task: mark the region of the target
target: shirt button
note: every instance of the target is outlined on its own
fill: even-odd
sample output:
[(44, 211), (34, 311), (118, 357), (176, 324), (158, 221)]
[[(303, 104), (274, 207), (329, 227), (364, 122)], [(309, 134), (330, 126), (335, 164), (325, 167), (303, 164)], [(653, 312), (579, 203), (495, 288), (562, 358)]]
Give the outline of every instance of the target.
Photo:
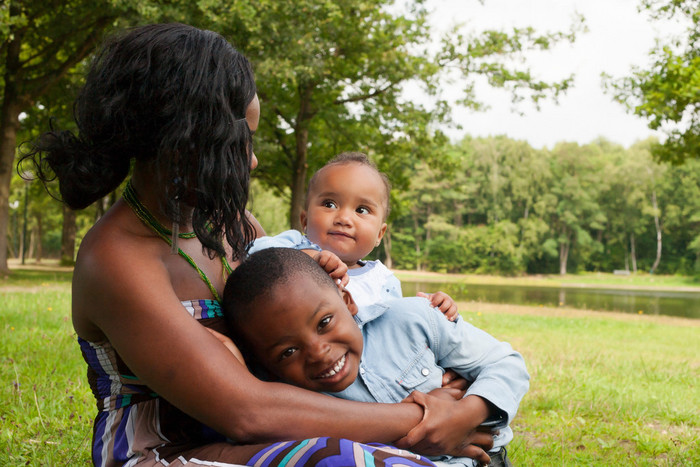
[(360, 368), (360, 374), (363, 375), (365, 374), (365, 370), (364, 368)]
[(428, 376), (430, 372), (431, 371), (427, 368), (423, 368), (421, 371), (421, 374), (424, 376)]

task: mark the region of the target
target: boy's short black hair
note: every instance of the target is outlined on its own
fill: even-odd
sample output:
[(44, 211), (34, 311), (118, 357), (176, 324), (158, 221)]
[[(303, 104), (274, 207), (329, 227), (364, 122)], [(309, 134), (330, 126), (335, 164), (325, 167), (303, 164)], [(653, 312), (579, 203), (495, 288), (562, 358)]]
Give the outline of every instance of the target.
[(354, 152), (350, 151), (339, 154), (329, 161), (320, 169), (316, 171), (309, 181), (304, 208), (308, 210), (309, 195), (316, 184), (319, 174), (326, 168), (330, 166), (354, 164), (362, 165), (368, 167), (376, 172), (382, 181), (385, 191), (385, 209), (383, 219), (385, 222), (388, 217), (391, 209), (390, 202), (391, 183), (386, 174), (380, 172), (375, 163), (371, 161), (367, 155), (361, 152)]
[(293, 282), (301, 275), (309, 277), (321, 287), (337, 288), (331, 277), (308, 255), (304, 252), (289, 248), (271, 248), (262, 250), (251, 255), (236, 268), (228, 278), (223, 295), (223, 311), (228, 326), (235, 338), (241, 336), (237, 331), (239, 323), (254, 316), (255, 309), (271, 297), (279, 286)]

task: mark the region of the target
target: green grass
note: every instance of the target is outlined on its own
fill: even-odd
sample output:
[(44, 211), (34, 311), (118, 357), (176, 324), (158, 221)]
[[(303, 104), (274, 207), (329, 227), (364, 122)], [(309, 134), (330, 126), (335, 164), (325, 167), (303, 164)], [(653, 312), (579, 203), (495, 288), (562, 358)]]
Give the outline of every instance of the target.
[(68, 270), (55, 270), (48, 268), (46, 269), (16, 269), (12, 270), (11, 274), (6, 276), (0, 276), (0, 288), (17, 287), (36, 287), (59, 286), (70, 286), (72, 278), (72, 271)]
[(428, 282), (456, 282), (466, 284), (486, 284), (554, 287), (569, 286), (574, 287), (578, 286), (583, 287), (589, 286), (619, 288), (672, 289), (684, 289), (700, 291), (700, 278), (689, 276), (663, 275), (652, 275), (645, 273), (631, 274), (627, 276), (608, 273), (586, 273), (561, 275), (542, 275), (511, 277), (465, 274), (449, 274), (409, 271), (396, 271), (397, 277), (401, 280)]
[[(700, 465), (700, 327), (697, 321), (648, 316), (624, 315), (544, 308), (460, 304), (465, 319), (513, 345), (524, 355), (532, 378), (530, 391), (525, 397), (513, 426), (516, 435), (508, 450), (517, 466), (619, 465), (657, 466)], [(23, 271), (8, 282), (0, 281), (1, 324), (0, 359), (0, 465), (89, 465), (89, 450), (94, 403), (86, 381), (85, 368), (70, 321), (70, 278)]]
[(0, 465), (88, 465), (91, 424), (94, 413), (94, 400), (90, 392), (85, 375), (85, 368), (70, 321), (70, 287), (68, 283), (59, 288), (41, 285), (46, 278), (42, 274), (40, 283), (31, 286), (35, 291), (16, 291), (16, 283), (9, 293), (0, 286), (0, 303), (3, 303), (0, 348)]
[(531, 375), (531, 388), (522, 403), (514, 424), (515, 438), (509, 450), (517, 465), (606, 465), (671, 466), (700, 464), (700, 328), (697, 323), (688, 320), (627, 316), (605, 313), (581, 313), (562, 311), (529, 307), (511, 307), (528, 311), (528, 315), (497, 313), (499, 307), (491, 306), (489, 311), (469, 311), (472, 306), (466, 304), (463, 316), (475, 325), (510, 343), (523, 354)]

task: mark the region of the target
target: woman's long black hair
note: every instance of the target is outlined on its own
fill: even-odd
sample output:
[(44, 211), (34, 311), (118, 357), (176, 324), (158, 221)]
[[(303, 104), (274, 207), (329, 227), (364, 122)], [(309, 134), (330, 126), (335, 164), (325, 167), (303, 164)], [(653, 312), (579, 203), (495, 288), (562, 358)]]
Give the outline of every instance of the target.
[(62, 200), (72, 209), (82, 209), (116, 189), (128, 174), (132, 157), (152, 164), (166, 193), (165, 205), (160, 207), (172, 221), (183, 221), (178, 210), (178, 199), (193, 205), (192, 223), (194, 230), (210, 257), (224, 255), (223, 236), (232, 247), (234, 259), (240, 258), (249, 242), (254, 238), (254, 230), (246, 216), (252, 152), (252, 135), (245, 119), (246, 110), (256, 93), (252, 69), (247, 59), (218, 34), (181, 24), (155, 24), (128, 30), (107, 40), (92, 62), (85, 83), (74, 105), (74, 114), (78, 132), (52, 130), (42, 135), (20, 161), (33, 163), (38, 177), (45, 183), (58, 177)]

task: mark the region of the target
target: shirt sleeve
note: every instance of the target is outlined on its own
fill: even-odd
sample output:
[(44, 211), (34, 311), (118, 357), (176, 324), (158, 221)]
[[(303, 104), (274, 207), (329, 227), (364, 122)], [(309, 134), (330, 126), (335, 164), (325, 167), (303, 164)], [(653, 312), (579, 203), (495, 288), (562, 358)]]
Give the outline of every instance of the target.
[(274, 236), (266, 236), (255, 239), (251, 244), (248, 253), (250, 255), (258, 251), (274, 247), (291, 248), (299, 250), (310, 249), (321, 251), (320, 247), (309, 240), (305, 235), (298, 231), (294, 230), (289, 230)]
[(498, 427), (507, 426), (515, 415), (522, 398), (529, 388), (529, 376), (522, 356), (507, 343), (498, 340), (484, 331), (466, 322), (460, 317), (454, 322), (448, 321), (438, 312), (431, 308), (428, 315), (431, 328), (432, 349), (440, 366), (444, 368), (450, 368), (472, 383), (468, 389), (466, 395), (478, 395), (499, 409), (486, 421)]

